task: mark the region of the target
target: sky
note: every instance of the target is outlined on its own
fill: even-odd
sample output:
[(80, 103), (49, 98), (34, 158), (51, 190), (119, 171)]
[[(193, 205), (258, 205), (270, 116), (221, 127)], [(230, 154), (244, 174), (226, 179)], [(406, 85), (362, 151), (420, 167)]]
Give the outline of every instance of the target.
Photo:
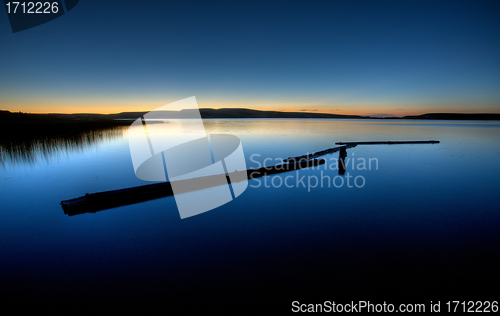
[(195, 96), (200, 108), (247, 108), (263, 110), (298, 111), (379, 116), (415, 115), (433, 112), (500, 113), (500, 1), (492, 1), (236, 1), (173, 1), (81, 0), (75, 8), (59, 18), (28, 30), (12, 33), (6, 11), (0, 12), (0, 109), (36, 113), (114, 113), (130, 111), (148, 111), (178, 100)]

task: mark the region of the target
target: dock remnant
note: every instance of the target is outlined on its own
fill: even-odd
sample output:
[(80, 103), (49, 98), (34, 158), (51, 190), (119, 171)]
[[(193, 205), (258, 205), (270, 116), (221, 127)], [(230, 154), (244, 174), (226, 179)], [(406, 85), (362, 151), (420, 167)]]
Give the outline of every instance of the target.
[[(344, 160), (347, 155), (346, 150), (360, 145), (399, 144), (435, 144), (441, 142), (434, 140), (427, 141), (379, 141), (357, 142), (338, 142), (334, 144), (342, 146), (327, 149), (310, 154), (285, 159), (283, 164), (267, 167), (237, 171), (223, 175), (216, 175), (176, 181), (175, 185), (185, 192), (193, 191), (216, 186), (231, 183), (230, 177), (243, 179), (248, 178), (249, 180), (261, 177), (279, 173), (321, 165), (327, 162), (323, 159), (317, 159), (317, 157), (331, 153), (339, 152), (339, 159), (343, 168), (339, 168), (339, 174), (343, 174), (345, 170)], [(159, 198), (174, 195), (170, 181), (128, 188), (90, 194), (88, 193), (84, 196), (68, 200), (60, 201), (65, 214), (69, 216), (86, 213), (94, 213), (101, 210), (137, 203)], [(246, 173), (246, 177), (237, 177), (241, 173)]]

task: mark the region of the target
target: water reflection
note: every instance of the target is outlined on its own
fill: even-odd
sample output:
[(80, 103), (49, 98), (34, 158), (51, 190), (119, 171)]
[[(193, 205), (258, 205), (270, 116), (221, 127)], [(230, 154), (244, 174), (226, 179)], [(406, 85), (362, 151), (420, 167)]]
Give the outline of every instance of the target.
[(53, 159), (62, 155), (66, 155), (80, 153), (84, 151), (97, 146), (102, 142), (125, 137), (127, 128), (126, 126), (118, 126), (120, 127), (105, 128), (89, 130), (70, 131), (66, 131), (55, 134), (43, 135), (43, 130), (39, 135), (25, 136), (21, 138), (9, 139), (0, 138), (0, 163), (4, 169), (9, 165), (33, 165), (40, 162), (49, 162)]
[[(287, 297), (336, 295), (348, 301), (368, 293), (380, 293), (381, 301), (398, 294), (411, 296), (423, 293), (429, 297), (441, 297), (440, 293), (463, 298), (478, 297), (491, 299), (498, 277), (500, 238), (500, 194), (500, 124), (438, 123), (377, 120), (369, 121), (288, 121), (212, 120), (204, 123), (208, 133), (228, 133), (237, 135), (242, 141), (249, 169), (279, 163), (275, 158), (293, 157), (333, 147), (336, 142), (437, 139), (442, 143), (437, 145), (361, 146), (347, 150), (345, 177), (340, 187), (335, 186), (337, 152), (327, 155), (328, 169), (318, 168), (284, 174), (281, 187), (277, 176), (252, 180), (246, 192), (232, 202), (190, 220), (180, 221), (174, 198), (163, 198), (92, 214), (66, 217), (61, 210), (60, 201), (94, 193), (149, 184), (138, 179), (134, 172), (127, 141), (119, 139), (99, 144), (99, 155), (75, 154), (61, 164), (52, 163), (48, 168), (6, 171), (0, 167), (0, 221), (2, 264), (2, 288), (19, 296), (32, 297), (46, 293), (56, 307), (68, 287), (77, 290), (75, 297), (88, 297), (87, 293), (112, 293), (117, 297), (136, 297), (138, 287), (142, 288), (141, 296), (166, 297), (186, 296), (196, 288), (200, 292), (214, 289), (223, 295), (236, 288), (234, 296), (263, 299), (251, 293), (264, 292), (262, 297), (275, 297), (277, 293), (285, 293)], [(376, 158), (377, 164), (367, 170), (358, 170), (358, 158)], [(361, 188), (347, 186), (348, 178), (365, 177), (367, 183)], [(318, 187), (307, 190), (309, 176), (319, 178)], [(266, 291), (260, 289), (262, 284), (270, 285)], [(288, 188), (284, 178), (293, 175), (288, 182)]]

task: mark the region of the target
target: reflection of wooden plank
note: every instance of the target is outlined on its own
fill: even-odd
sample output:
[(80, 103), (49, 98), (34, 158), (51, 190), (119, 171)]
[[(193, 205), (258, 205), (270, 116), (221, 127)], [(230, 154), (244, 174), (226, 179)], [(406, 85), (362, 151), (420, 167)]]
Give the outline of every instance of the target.
[[(91, 212), (95, 212), (106, 209), (142, 202), (167, 196), (173, 195), (172, 184), (169, 182), (158, 183), (135, 187), (109, 191), (90, 194), (61, 202), (64, 213), (70, 216)], [(230, 183), (230, 176), (237, 179), (245, 179), (247, 176), (249, 180), (265, 176), (325, 164), (325, 159), (316, 159), (314, 160), (303, 160), (293, 163), (282, 164), (273, 166), (234, 172), (226, 175), (217, 175), (184, 180), (176, 181), (175, 186), (176, 193), (183, 192), (188, 192)], [(246, 173), (246, 177), (238, 175), (242, 173)]]
[(338, 142), (334, 144), (339, 145), (369, 145), (388, 144), (390, 145), (395, 144), (430, 144), (441, 143), (438, 141), (434, 140), (431, 140), (427, 141), (378, 141), (358, 142)]

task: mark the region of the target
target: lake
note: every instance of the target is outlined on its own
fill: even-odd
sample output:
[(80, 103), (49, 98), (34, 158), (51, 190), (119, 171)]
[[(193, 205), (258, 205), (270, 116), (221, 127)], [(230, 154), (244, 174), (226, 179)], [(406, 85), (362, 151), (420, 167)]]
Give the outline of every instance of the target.
[(328, 162), (322, 166), (251, 180), (243, 194), (229, 203), (207, 212), (181, 220), (173, 196), (96, 212), (72, 216), (65, 215), (59, 202), (87, 194), (148, 184), (135, 176), (129, 148), (127, 127), (98, 131), (71, 138), (60, 138), (28, 143), (3, 145), (0, 157), (1, 210), (0, 214), (1, 294), (3, 305), (36, 304), (52, 308), (71, 308), (104, 311), (119, 308), (160, 306), (173, 311), (237, 308), (241, 311), (290, 312), (294, 301), (309, 303), (357, 301), (425, 303), (450, 300), (498, 300), (500, 275), (498, 267), (500, 263), (500, 121), (357, 120), (214, 119), (204, 121), (206, 133), (230, 133), (240, 138), (248, 168), (278, 164), (283, 159), (335, 147), (335, 141), (439, 140), (440, 144), (383, 145), (359, 146), (347, 150), (346, 171), (342, 176), (336, 167), (338, 153), (322, 156)]

